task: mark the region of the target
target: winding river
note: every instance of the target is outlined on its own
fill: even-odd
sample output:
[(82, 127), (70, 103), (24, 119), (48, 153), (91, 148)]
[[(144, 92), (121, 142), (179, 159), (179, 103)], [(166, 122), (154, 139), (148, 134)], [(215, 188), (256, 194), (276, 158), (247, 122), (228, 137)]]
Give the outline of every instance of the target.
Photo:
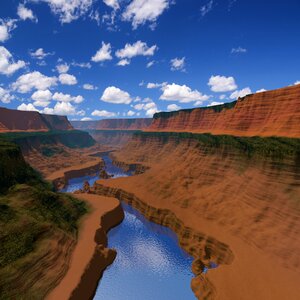
[[(117, 257), (113, 264), (105, 271), (103, 277), (99, 283), (94, 300), (183, 300), (196, 299), (190, 287), (190, 283), (193, 276), (191, 269), (193, 258), (190, 256), (179, 247), (176, 235), (169, 229), (151, 222), (146, 219), (136, 210), (124, 203), (122, 203), (125, 214), (125, 218), (121, 224), (108, 233), (109, 247), (117, 249)], [(69, 185), (62, 191), (71, 192), (80, 189), (86, 179), (91, 185), (97, 180), (99, 180), (99, 173), (94, 176), (88, 176), (70, 180)], [(120, 177), (131, 176), (131, 172), (125, 172), (121, 169), (113, 165), (109, 156), (106, 154), (102, 156), (105, 163), (106, 172), (115, 178)]]

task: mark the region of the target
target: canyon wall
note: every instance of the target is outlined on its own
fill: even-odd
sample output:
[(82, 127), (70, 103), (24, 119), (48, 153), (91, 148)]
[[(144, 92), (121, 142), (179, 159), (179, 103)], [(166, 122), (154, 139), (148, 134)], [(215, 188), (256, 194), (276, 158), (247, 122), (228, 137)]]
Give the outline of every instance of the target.
[[(179, 133), (163, 133), (141, 132), (135, 134), (129, 144), (113, 154), (116, 160), (128, 163), (140, 163), (151, 168), (142, 175), (105, 181), (96, 185), (98, 192), (107, 195), (104, 185), (112, 191), (125, 191), (150, 206), (161, 210), (167, 210), (175, 214), (191, 232), (201, 232), (211, 240), (217, 240), (227, 245), (235, 257), (228, 266), (221, 266), (194, 280), (192, 286), (199, 299), (203, 299), (203, 288), (211, 298), (222, 299), (296, 299), (300, 289), (296, 283), (299, 277), (300, 253), (300, 240), (299, 236), (300, 220), (300, 141), (296, 139), (276, 138), (219, 136)], [(222, 256), (222, 248), (213, 243), (211, 245), (188, 243), (184, 247), (198, 259), (201, 253), (214, 253), (214, 257)], [(203, 263), (203, 257), (197, 264)]]
[(164, 112), (155, 114), (153, 122), (146, 130), (153, 131), (178, 131), (219, 134), (225, 134), (239, 136), (273, 136), (300, 137), (300, 85), (297, 85), (276, 90), (258, 93), (241, 98), (234, 102), (212, 107), (199, 108), (183, 110), (168, 113)]
[(71, 122), (74, 127), (74, 128), (82, 130), (139, 130), (147, 128), (151, 123), (153, 119), (147, 118), (137, 118), (135, 119), (109, 119), (94, 121), (73, 121)]
[(0, 132), (9, 132), (30, 131), (39, 132), (55, 130), (72, 130), (73, 128), (66, 116), (49, 115), (41, 114), (37, 112), (12, 110), (0, 107)]

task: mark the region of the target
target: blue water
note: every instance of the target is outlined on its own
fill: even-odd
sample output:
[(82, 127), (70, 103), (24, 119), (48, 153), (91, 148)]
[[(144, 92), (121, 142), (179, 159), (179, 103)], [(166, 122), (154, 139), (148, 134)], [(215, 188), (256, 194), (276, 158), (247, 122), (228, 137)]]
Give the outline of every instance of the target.
[[(151, 222), (144, 218), (138, 211), (123, 203), (125, 215), (124, 221), (118, 226), (110, 231), (108, 235), (109, 247), (117, 250), (117, 257), (113, 264), (106, 270), (99, 284), (94, 300), (183, 300), (196, 299), (190, 287), (191, 280), (193, 276), (191, 269), (193, 258), (190, 256), (179, 247), (176, 235), (169, 229)], [(118, 177), (131, 176), (129, 172), (124, 172), (119, 168), (112, 165), (111, 160), (108, 155), (102, 157), (105, 161), (107, 173)], [(71, 180), (65, 191), (70, 192), (82, 187), (83, 181), (88, 180), (91, 184), (100, 179), (96, 176)]]

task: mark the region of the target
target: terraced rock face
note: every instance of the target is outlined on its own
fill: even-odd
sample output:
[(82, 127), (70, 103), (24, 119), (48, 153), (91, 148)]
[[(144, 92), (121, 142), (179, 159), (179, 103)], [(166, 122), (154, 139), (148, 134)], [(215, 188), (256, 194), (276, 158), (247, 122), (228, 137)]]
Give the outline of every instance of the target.
[(77, 129), (84, 130), (139, 130), (147, 128), (151, 123), (153, 119), (147, 118), (140, 118), (136, 119), (111, 119), (95, 121), (72, 121), (72, 125)]
[(73, 128), (66, 116), (49, 115), (41, 114), (37, 112), (32, 112), (13, 110), (0, 107), (0, 132), (21, 131), (40, 131), (63, 130), (72, 130)]
[(154, 115), (154, 120), (150, 127), (145, 130), (154, 131), (181, 131), (203, 133), (222, 134), (226, 134), (238, 136), (273, 136), (300, 137), (300, 85), (280, 89), (251, 95), (241, 98), (230, 104), (204, 108), (199, 108), (188, 110), (181, 110), (176, 112), (164, 113), (159, 113)]
[[(300, 241), (299, 237), (300, 219), (300, 177), (299, 142), (291, 140), (291, 145), (286, 148), (290, 141), (271, 138), (257, 138), (211, 137), (214, 142), (207, 138), (177, 137), (150, 133), (137, 133), (129, 144), (114, 154), (116, 159), (128, 163), (141, 163), (151, 168), (141, 175), (104, 182), (110, 191), (124, 191), (148, 205), (162, 211), (167, 210), (173, 213), (193, 232), (201, 232), (211, 240), (216, 240), (226, 245), (233, 254), (233, 260), (226, 266), (219, 261), (220, 267), (194, 280), (192, 286), (195, 293), (201, 300), (203, 295), (210, 295), (215, 299), (297, 299), (300, 289), (298, 284), (300, 259)], [(207, 253), (219, 260), (224, 247), (218, 247), (218, 243), (196, 245), (191, 240), (185, 246), (196, 258), (200, 258), (199, 264), (203, 263), (202, 253)], [(98, 185), (100, 192), (106, 190)]]

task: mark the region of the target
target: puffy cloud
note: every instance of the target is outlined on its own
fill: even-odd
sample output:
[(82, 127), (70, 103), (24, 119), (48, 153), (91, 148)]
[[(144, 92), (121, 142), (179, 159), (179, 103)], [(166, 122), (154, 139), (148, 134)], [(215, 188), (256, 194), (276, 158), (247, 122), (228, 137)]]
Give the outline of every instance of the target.
[(31, 9), (26, 8), (24, 4), (19, 4), (17, 11), (17, 13), (20, 19), (22, 20), (26, 20), (28, 19), (33, 21), (37, 21), (37, 19), (34, 15)]
[(103, 0), (104, 3), (108, 6), (114, 9), (115, 10), (119, 9), (120, 7), (118, 0)]
[(0, 86), (0, 101), (3, 103), (10, 103), (14, 98), (14, 96), (10, 94), (10, 92), (9, 91), (5, 89)]
[(94, 110), (91, 115), (93, 116), (104, 117), (115, 117), (116, 115), (116, 113), (107, 111), (105, 110)]
[(59, 102), (53, 107), (55, 108), (45, 108), (43, 111), (43, 113), (49, 114), (62, 115), (76, 115), (76, 109), (71, 103), (67, 102)]
[[(265, 89), (259, 89), (261, 90), (257, 90), (256, 93), (260, 93), (268, 91)], [(300, 85), (300, 82), (299, 83)]]
[(73, 85), (77, 84), (77, 80), (75, 76), (68, 74), (60, 74), (59, 76), (59, 80), (61, 84), (68, 85)]
[(171, 66), (171, 70), (174, 71), (185, 71), (185, 57), (181, 58), (182, 59), (178, 58), (175, 58), (170, 61)]
[(208, 107), (220, 105), (224, 104), (224, 102), (218, 102), (214, 101), (207, 105)]
[(245, 97), (247, 95), (252, 94), (252, 92), (250, 88), (248, 87), (241, 90), (238, 90), (234, 92), (230, 95), (230, 99), (235, 99)]
[(133, 29), (136, 29), (139, 25), (143, 25), (148, 21), (155, 22), (160, 15), (168, 8), (171, 2), (170, 0), (133, 0), (127, 7), (124, 12), (122, 16), (124, 20), (132, 22)]
[(232, 48), (231, 52), (232, 54), (239, 53), (246, 53), (247, 51), (247, 49), (246, 48), (238, 47), (236, 48)]
[(30, 53), (31, 57), (35, 58), (36, 59), (41, 60), (48, 56), (53, 55), (55, 54), (53, 53), (49, 53), (45, 52), (43, 48), (40, 48), (35, 51), (31, 52)]
[(146, 116), (152, 117), (155, 113), (159, 111), (157, 106), (155, 102), (151, 101), (153, 100), (149, 98), (146, 98), (142, 101), (145, 103), (139, 103), (133, 106), (133, 108), (140, 111), (143, 110), (145, 111)]
[(211, 76), (209, 80), (208, 84), (213, 92), (225, 92), (232, 91), (238, 88), (233, 77), (227, 77), (218, 75), (216, 76)]
[(161, 88), (167, 85), (169, 83), (165, 82), (162, 82), (164, 83), (148, 83), (147, 85), (147, 89), (150, 89)]
[(57, 71), (61, 74), (62, 73), (66, 73), (68, 72), (70, 67), (69, 66), (68, 64), (60, 64), (56, 66)]
[(130, 60), (126, 59), (124, 59), (120, 60), (117, 64), (119, 66), (125, 66), (130, 64)]
[(102, 62), (108, 60), (112, 60), (111, 51), (111, 45), (110, 43), (106, 44), (103, 42), (102, 41), (102, 46), (97, 52), (91, 59), (94, 62)]
[(129, 93), (118, 88), (113, 86), (110, 86), (105, 89), (101, 98), (102, 101), (115, 104), (130, 104), (132, 101), (132, 99)]
[(80, 120), (82, 121), (91, 121), (92, 119), (93, 118), (85, 117)]
[(168, 111), (177, 111), (181, 109), (181, 107), (176, 104), (171, 104), (167, 106)]
[(16, 63), (13, 59), (12, 55), (5, 47), (1, 46), (0, 47), (0, 74), (9, 75), (13, 74), (14, 73), (18, 70), (24, 67), (25, 67), (26, 63), (24, 61), (20, 60), (19, 59)]
[(4, 42), (10, 38), (10, 32), (14, 29), (16, 28), (16, 20), (12, 19), (6, 20), (0, 19), (0, 42)]
[(93, 2), (93, 0), (34, 0), (37, 2), (45, 2), (49, 5), (52, 12), (53, 13), (58, 16), (61, 23), (69, 23), (79, 18), (84, 15), (89, 11), (92, 6)]
[(299, 85), (300, 83), (300, 81), (297, 81), (293, 84), (295, 85)]
[(178, 85), (174, 83), (173, 84), (169, 84), (165, 86), (162, 88), (163, 92), (163, 93), (160, 97), (161, 100), (174, 101), (178, 101), (182, 103), (187, 103), (195, 101), (205, 101), (209, 99), (210, 97), (206, 95), (204, 95), (200, 92), (197, 90), (193, 90), (189, 87), (185, 85)]
[(33, 93), (31, 97), (31, 99), (35, 101), (34, 104), (34, 106), (42, 107), (46, 107), (49, 105), (52, 98), (52, 94), (48, 89), (46, 90), (39, 90)]
[(127, 113), (127, 116), (131, 117), (135, 115), (135, 112), (131, 110), (130, 109)]
[(91, 84), (84, 84), (83, 87), (85, 90), (97, 90), (97, 87)]
[(124, 58), (130, 59), (136, 56), (153, 56), (155, 52), (158, 48), (156, 45), (149, 47), (148, 46), (145, 42), (139, 41), (135, 42), (137, 43), (131, 44), (127, 43), (123, 49), (120, 49), (116, 51), (116, 56), (121, 59), (126, 59)]
[(17, 107), (17, 110), (24, 111), (37, 111), (38, 113), (38, 109), (35, 108), (34, 105), (30, 104), (32, 103), (27, 104), (23, 103)]
[(53, 98), (51, 99), (58, 101), (67, 103), (70, 102), (74, 102), (78, 104), (84, 101), (84, 98), (80, 95), (76, 96), (72, 96), (69, 94), (64, 94), (60, 92), (56, 92), (53, 96)]
[(209, 1), (204, 5), (200, 8), (200, 12), (202, 17), (203, 17), (210, 12), (213, 8), (214, 1), (212, 0)]
[(55, 77), (49, 77), (44, 75), (37, 71), (36, 71), (22, 75), (12, 84), (12, 88), (20, 93), (25, 93), (29, 92), (33, 89), (41, 90), (45, 90), (57, 84), (57, 78)]

